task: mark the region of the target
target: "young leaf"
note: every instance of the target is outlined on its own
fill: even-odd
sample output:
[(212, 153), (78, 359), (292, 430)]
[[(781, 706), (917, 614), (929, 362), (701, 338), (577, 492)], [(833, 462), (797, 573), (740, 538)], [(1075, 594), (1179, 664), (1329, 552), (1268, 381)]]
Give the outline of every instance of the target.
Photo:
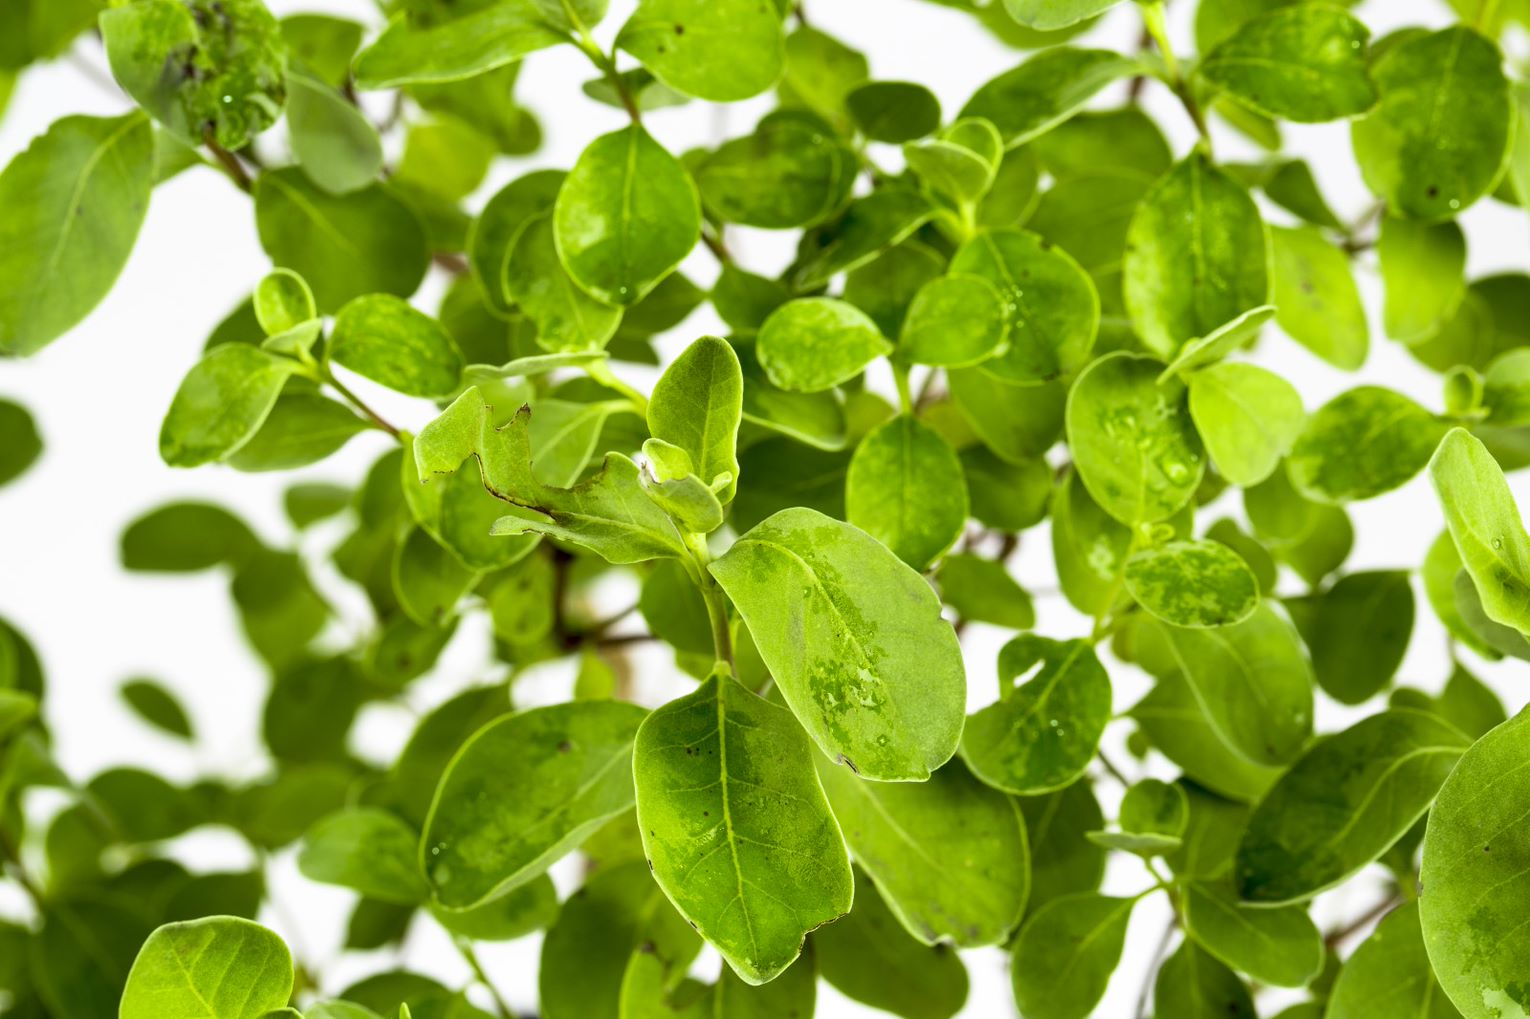
[(1364, 364), (1369, 348), (1368, 324), (1348, 257), (1315, 227), (1290, 228), (1275, 226), (1270, 228), (1273, 258), (1273, 301), (1277, 308), (1276, 321), (1282, 330), (1329, 363), (1344, 370), (1356, 370)]
[(811, 747), (789, 713), (751, 693), (725, 672), (714, 672), (696, 692), (656, 710), (642, 725), (632, 754), (639, 825), (654, 877), (677, 908), (747, 984), (762, 984), (775, 978), (798, 958), (807, 932), (850, 911), (854, 883), (839, 829), (813, 771)]
[(1381, 100), (1375, 111), (1352, 125), (1354, 153), (1367, 186), (1398, 215), (1431, 221), (1453, 218), (1491, 189), (1501, 172), (1511, 147), (1513, 112), (1509, 83), (1502, 70), (1503, 57), (1497, 46), (1463, 24), (1432, 33), (1420, 32), (1395, 41), (1375, 61), (1372, 70)]
[(1119, 964), (1128, 924), (1136, 899), (1114, 898), (1091, 892), (1054, 899), (1027, 920), (1014, 947), (1011, 973), (1016, 1002), (1027, 1019), (1088, 1019), (1106, 991), (1111, 975)]
[(1155, 977), (1153, 1002), (1156, 1015), (1182, 1017), (1186, 1019), (1256, 1019), (1257, 1013), (1249, 990), (1234, 973), (1187, 938), (1163, 964)]
[(115, 118), (65, 117), (13, 159), (0, 176), (0, 206), (9, 210), (0, 228), (0, 353), (23, 356), (37, 352), (80, 322), (107, 294), (126, 262), (146, 214), (154, 172), (153, 137), (149, 121), (138, 112)]
[(387, 811), (362, 807), (332, 813), (308, 831), (298, 862), (299, 870), (310, 880), (349, 887), (374, 900), (404, 905), (415, 905), (425, 901), (429, 890), (418, 868), (418, 836), (412, 828)]
[(1147, 857), (1162, 855), (1180, 849), (1188, 820), (1189, 805), (1186, 794), (1180, 787), (1154, 779), (1145, 779), (1131, 785), (1124, 796), (1119, 810), (1117, 831), (1091, 831), (1084, 833), (1090, 841), (1102, 847), (1128, 852)]
[(651, 436), (685, 450), (702, 484), (711, 485), (724, 473), (730, 477), (716, 495), (724, 503), (731, 501), (739, 479), (737, 443), (742, 411), (744, 384), (739, 360), (730, 344), (715, 337), (702, 337), (693, 343), (669, 366), (654, 387), (646, 414)]
[(1404, 395), (1378, 386), (1361, 386), (1341, 394), (1308, 417), (1305, 429), (1294, 445), (1289, 460), (1290, 480), (1303, 495), (1318, 501), (1340, 504), (1372, 498), (1404, 485), (1427, 464), (1448, 427)]
[(1522, 712), (1483, 737), (1467, 751), (1445, 781), (1428, 819), (1420, 881), (1428, 893), (1420, 899), (1419, 916), (1430, 963), (1443, 988), (1465, 1019), (1494, 1019), (1524, 1010), (1523, 960), (1530, 945), (1524, 924), (1524, 876), (1530, 856), (1521, 815), (1529, 794), (1526, 729), (1530, 714)]
[(938, 434), (908, 415), (899, 415), (868, 434), (855, 451), (846, 478), (846, 520), (878, 539), (908, 565), (921, 572), (955, 544), (969, 517), (966, 484), (958, 456)]
[(834, 298), (818, 297), (795, 299), (775, 310), (762, 326), (755, 345), (759, 362), (772, 383), (783, 390), (811, 393), (826, 390), (856, 377), (873, 359), (890, 353), (892, 348), (871, 319), (852, 305)]
[[(1035, 795), (1060, 789), (1077, 780), (1094, 756), (1111, 708), (1110, 679), (1087, 641), (1061, 642), (1024, 634), (1008, 642), (999, 654), (1000, 700), (971, 715), (962, 737), (961, 754), (982, 781), (1016, 795)], [(1013, 684), (1041, 664), (1040, 670), (1017, 689)]]
[(1290, 767), (1256, 808), (1238, 850), (1235, 877), (1240, 897), (1253, 903), (1276, 904), (1303, 900), (1344, 880), (1383, 853), (1421, 817), (1470, 741), (1452, 726), (1431, 715), (1409, 710), (1390, 710), (1369, 717), (1312, 747)]
[(185, 711), (178, 699), (162, 685), (146, 678), (126, 681), (119, 690), (122, 698), (139, 717), (159, 730), (189, 741), (193, 739), (193, 730)]
[(1258, 907), (1241, 904), (1230, 888), (1193, 882), (1186, 886), (1181, 905), (1186, 933), (1211, 955), (1259, 982), (1282, 987), (1304, 987), (1321, 971), (1326, 953), (1322, 935), (1303, 906)]
[(311, 181), (330, 193), (341, 194), (360, 189), (377, 179), (384, 163), (381, 139), (376, 129), (357, 106), (351, 103), (335, 88), (303, 72), (290, 70), (287, 77), (289, 93), (286, 111), (287, 124), (294, 156)]
[(642, 0), (617, 37), (616, 45), (638, 59), (664, 83), (680, 92), (714, 102), (735, 102), (758, 94), (773, 86), (783, 71), (785, 39), (780, 12), (773, 3), (756, 0)]
[(1346, 961), (1332, 989), (1327, 1015), (1329, 1019), (1380, 1019), (1384, 1016), (1411, 1015), (1426, 1019), (1460, 1019), (1461, 1014), (1452, 1007), (1431, 967), (1420, 924), (1420, 906), (1410, 901), (1385, 915), (1375, 930)]
[(1247, 487), (1258, 483), (1272, 474), (1297, 439), (1305, 419), (1300, 395), (1288, 381), (1265, 369), (1244, 363), (1220, 363), (1192, 373), (1188, 382), (1190, 414), (1217, 471), (1230, 483)]
[(1491, 620), (1530, 633), (1530, 540), (1501, 469), (1481, 441), (1459, 427), (1445, 437), (1430, 464), (1431, 479), (1442, 504), (1451, 535), (1462, 562), (1476, 586), (1484, 611)]
[(439, 398), (453, 395), (459, 387), (464, 359), (450, 335), (437, 321), (411, 307), (405, 300), (388, 294), (372, 294), (351, 300), (337, 314), (329, 345), (330, 359), (376, 382), (408, 395)]
[(1363, 115), (1375, 105), (1378, 95), (1367, 71), (1366, 47), (1370, 31), (1350, 14), (1334, 6), (1301, 6), (1282, 7), (1248, 21), (1230, 38), (1219, 45), (1197, 65), (1196, 74), (1237, 101), (1266, 116), (1300, 122), (1322, 122)]
[(440, 904), (454, 910), (474, 907), (504, 894), (535, 877), (610, 818), (633, 806), (633, 784), (630, 766), (633, 742), (647, 711), (618, 701), (583, 701), (545, 707), (507, 716), (487, 725), (465, 743), (442, 776), (420, 840), (420, 863)]
[(892, 81), (875, 81), (861, 84), (847, 94), (845, 102), (847, 111), (860, 130), (869, 140), (897, 144), (921, 138), (935, 131), (941, 123), (941, 111), (938, 98), (924, 86), (912, 82)]
[(584, 150), (564, 181), (556, 201), (553, 224), (558, 253), (572, 279), (591, 296), (608, 304), (627, 306), (637, 303), (670, 274), (695, 245), (700, 235), (700, 211), (696, 188), (681, 164), (638, 124), (597, 138)]
[(1007, 148), (1015, 148), (1064, 122), (1107, 85), (1141, 70), (1139, 62), (1111, 51), (1057, 47), (1041, 51), (1015, 68), (982, 85), (961, 110), (960, 117), (984, 117), (999, 129)]
[(1078, 474), (1094, 500), (1114, 518), (1128, 524), (1150, 523), (1169, 518), (1190, 501), (1204, 473), (1205, 459), (1186, 404), (1184, 384), (1175, 379), (1158, 381), (1164, 365), (1153, 359), (1116, 351), (1095, 361), (1081, 374), (1067, 396), (1067, 438)]
[(709, 568), (743, 618), (789, 706), (824, 752), (867, 778), (884, 781), (923, 780), (954, 754), (961, 732), (965, 699), (965, 673), (956, 636), (940, 615), (939, 602), (923, 579), (874, 539), (854, 527), (800, 506), (778, 512), (746, 533)]
[(1163, 373), (1165, 379), (1175, 376), (1186, 378), (1192, 370), (1214, 366), (1228, 356), (1255, 343), (1262, 329), (1276, 314), (1277, 309), (1270, 305), (1263, 305), (1245, 312), (1222, 324), (1204, 336), (1192, 339), (1183, 346)]
[(169, 1016), (197, 1016), (209, 1019), (258, 1019), (270, 1012), (285, 1007), (292, 992), (294, 979), (292, 958), (279, 936), (251, 921), (223, 915), (161, 926), (145, 942), (127, 978), (120, 1007), (120, 1019), (162, 1019)]
[(229, 344), (212, 349), (183, 379), (163, 422), (159, 439), (160, 456), (170, 466), (191, 467), (223, 459), (235, 453), (260, 430), (297, 363), (245, 344)]
[[(928, 945), (948, 942), (964, 947), (1003, 943), (1022, 918), (1029, 891), (1029, 860), (1025, 823), (1016, 800), (979, 782), (959, 760), (947, 764), (922, 783), (885, 783), (868, 781), (821, 760), (818, 771), (856, 862), (874, 881), (891, 910), (914, 937)], [(960, 868), (947, 867), (942, 861), (962, 859)]]

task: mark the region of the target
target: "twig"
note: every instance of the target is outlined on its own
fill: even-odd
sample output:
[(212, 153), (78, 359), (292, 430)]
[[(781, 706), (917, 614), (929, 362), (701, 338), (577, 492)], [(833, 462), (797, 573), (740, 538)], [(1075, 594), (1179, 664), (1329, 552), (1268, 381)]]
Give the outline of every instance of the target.
[(1171, 917), (1150, 960), (1149, 966), (1139, 996), (1136, 1014), (1137, 1019), (1144, 1019), (1148, 1016), (1152, 990), (1155, 984), (1157, 973), (1161, 966), (1174, 932), (1178, 925), (1176, 917)]
[(433, 263), (439, 268), (453, 275), (466, 275), (470, 270), (469, 262), (461, 255), (449, 252), (437, 252), (432, 257)]
[(346, 386), (327, 369), (323, 369), (324, 380), (329, 384), (377, 427), (386, 432), (396, 439), (401, 437), (400, 430), (383, 418)]
[(222, 167), (231, 180), (244, 192), (249, 193), (253, 190), (252, 181), (244, 166), (236, 156), (218, 144), (214, 136), (212, 124), (204, 125), (203, 136), (204, 144)]
[(1130, 787), (1132, 783), (1110, 760), (1102, 750), (1098, 750), (1096, 755), (1100, 761), (1105, 770), (1124, 787)]
[(1325, 946), (1330, 949), (1335, 948), (1350, 937), (1382, 917), (1400, 904), (1400, 899), (1394, 894), (1376, 904), (1358, 918), (1331, 932), (1325, 936)]
[(501, 1019), (515, 1019), (514, 1013), (487, 975), (471, 945), (466, 938), (456, 937), (454, 943), (474, 974), (478, 982), (486, 989), (494, 1003), (497, 1012)]
[(703, 243), (719, 262), (724, 265), (732, 265), (735, 260), (728, 249), (720, 232), (715, 234), (704, 227), (701, 232), (701, 239)]

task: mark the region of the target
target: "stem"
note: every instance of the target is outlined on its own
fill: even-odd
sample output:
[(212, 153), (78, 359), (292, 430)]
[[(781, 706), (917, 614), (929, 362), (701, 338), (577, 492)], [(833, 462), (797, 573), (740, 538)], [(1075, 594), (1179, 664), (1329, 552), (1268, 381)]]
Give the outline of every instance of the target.
[(1211, 145), (1211, 138), (1204, 114), (1183, 72), (1168, 35), (1162, 0), (1154, 0), (1141, 6), (1145, 29), (1157, 46), (1164, 61), (1167, 83), (1180, 100), (1194, 124), (1203, 143), (1209, 152)]
[(1376, 904), (1355, 920), (1329, 933), (1325, 938), (1325, 946), (1333, 949), (1353, 935), (1371, 924), (1400, 904), (1399, 898), (1393, 895)]
[(582, 22), (567, 0), (560, 0), (565, 15), (577, 33), (574, 43), (590, 60), (612, 86), (633, 124), (641, 126), (642, 122), (641, 113), (633, 96), (617, 68), (613, 56), (607, 55), (595, 42), (588, 29)]
[(914, 416), (915, 404), (910, 383), (910, 369), (907, 364), (895, 358), (891, 360), (891, 364), (897, 388), (901, 413), (908, 416)]
[(327, 367), (321, 367), (321, 377), (376, 426), (396, 439), (401, 437), (400, 431), (373, 410), (353, 392), (335, 377)]
[(1130, 787), (1131, 782), (1110, 760), (1101, 749), (1096, 755), (1107, 772), (1124, 787)]
[(0, 850), (8, 867), (9, 872), (32, 901), (39, 914), (44, 911), (44, 896), (42, 890), (30, 876), (21, 858), (19, 848), (8, 831), (0, 826)]
[(1090, 638), (1090, 643), (1097, 644), (1109, 631), (1107, 621), (1111, 615), (1114, 606), (1124, 584), (1126, 565), (1136, 550), (1139, 538), (1139, 532), (1134, 528), (1131, 533), (1131, 540), (1123, 557), (1121, 566), (1100, 608), (1095, 616)]
[(243, 165), (235, 155), (218, 144), (214, 137), (212, 127), (209, 125), (204, 128), (203, 139), (205, 145), (232, 181), (244, 192), (251, 193), (253, 189), (253, 183)]
[(1484, 0), (1473, 20), (1473, 28), (1487, 35), (1489, 28), (1496, 19), (1500, 6), (1500, 0)]
[(719, 229), (715, 234), (704, 227), (701, 232), (701, 240), (706, 247), (721, 264), (730, 265), (734, 263), (734, 258), (726, 246)]
[(1177, 926), (1177, 920), (1173, 917), (1167, 924), (1151, 959), (1139, 997), (1136, 1015), (1138, 1019), (1145, 1019), (1149, 1014), (1149, 1006), (1156, 976)]
[(455, 937), (454, 943), (474, 974), (477, 981), (486, 989), (494, 1003), (497, 1012), (501, 1019), (514, 1019), (514, 1013), (495, 986), (488, 977), (469, 941), (465, 938)]
[(731, 634), (728, 618), (726, 598), (720, 587), (707, 569), (712, 557), (704, 535), (692, 533), (684, 535), (684, 541), (691, 554), (695, 572), (694, 577), (705, 601), (711, 626), (716, 661), (726, 665), (732, 673), (736, 673)]
[(648, 403), (648, 398), (616, 376), (605, 361), (596, 361), (584, 366), (585, 373), (593, 380), (621, 394), (633, 403), (635, 412), (646, 418)]

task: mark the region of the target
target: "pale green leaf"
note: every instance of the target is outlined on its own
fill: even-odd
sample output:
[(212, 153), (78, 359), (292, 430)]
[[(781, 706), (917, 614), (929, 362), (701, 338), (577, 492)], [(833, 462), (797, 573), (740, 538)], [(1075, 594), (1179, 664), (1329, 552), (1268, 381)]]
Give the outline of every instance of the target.
[(121, 1019), (168, 1019), (172, 1017), (197, 1017), (201, 1019), (256, 1019), (286, 1006), (294, 987), (293, 959), (279, 936), (251, 921), (225, 915), (161, 926), (146, 940), (128, 976), (119, 1013)]

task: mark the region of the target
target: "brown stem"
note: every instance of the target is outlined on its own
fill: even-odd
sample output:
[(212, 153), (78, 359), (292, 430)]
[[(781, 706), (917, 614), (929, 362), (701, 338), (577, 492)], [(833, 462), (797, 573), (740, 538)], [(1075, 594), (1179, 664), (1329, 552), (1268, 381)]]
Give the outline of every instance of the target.
[(253, 183), (244, 166), (236, 156), (218, 144), (215, 138), (211, 124), (204, 126), (203, 139), (205, 145), (229, 177), (243, 192), (250, 193), (253, 189)]
[(324, 370), (324, 380), (329, 384), (377, 427), (386, 432), (396, 439), (401, 437), (400, 430), (383, 418), (340, 381), (330, 371)]
[(469, 262), (461, 255), (449, 252), (438, 252), (433, 255), (432, 261), (437, 267), (453, 275), (466, 275), (470, 270)]
[(720, 231), (714, 233), (704, 227), (701, 232), (701, 239), (703, 243), (719, 262), (725, 265), (731, 265), (734, 261), (733, 256), (726, 246)]
[(1325, 946), (1330, 949), (1334, 949), (1350, 937), (1378, 920), (1400, 904), (1400, 900), (1395, 894), (1377, 903), (1358, 918), (1329, 933), (1325, 938)]

